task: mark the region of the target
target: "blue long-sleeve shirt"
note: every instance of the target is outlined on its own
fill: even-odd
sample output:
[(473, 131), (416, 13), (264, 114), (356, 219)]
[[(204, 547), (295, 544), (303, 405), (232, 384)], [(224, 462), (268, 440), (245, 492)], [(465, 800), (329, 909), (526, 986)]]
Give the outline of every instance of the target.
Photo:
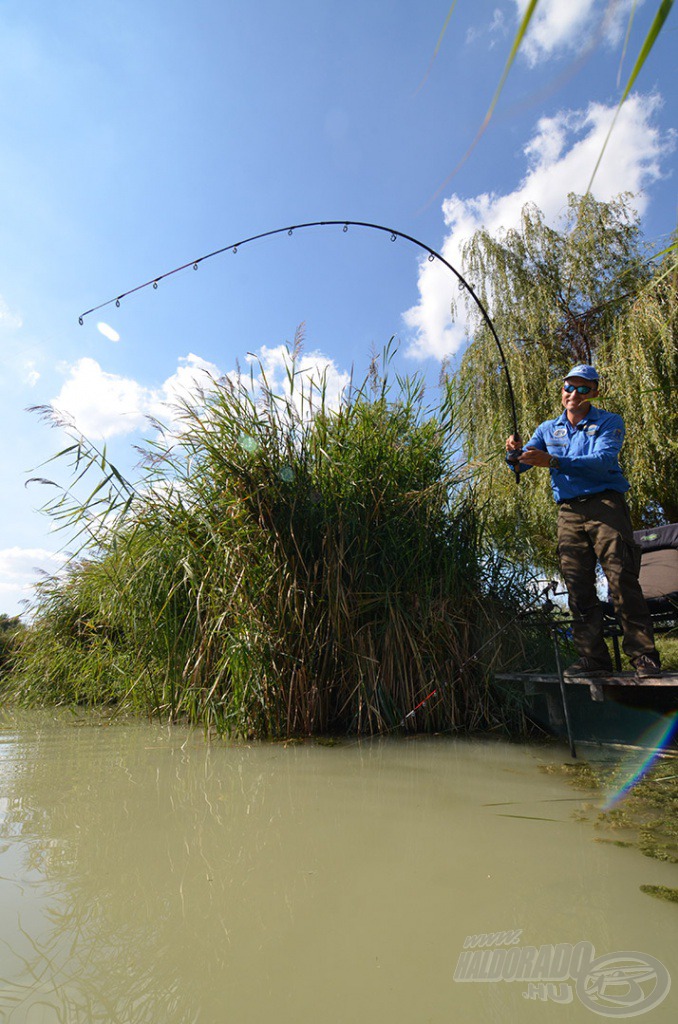
[[(558, 457), (560, 467), (550, 470), (552, 488), (555, 500), (560, 501), (613, 489), (624, 494), (630, 487), (618, 464), (618, 455), (623, 443), (625, 434), (624, 422), (619, 415), (601, 410), (591, 405), (585, 418), (575, 426), (570, 423), (565, 412), (555, 419), (546, 421), (539, 425), (532, 436), (524, 445), (524, 449), (536, 448)], [(518, 465), (518, 470), (522, 472), (533, 467)]]

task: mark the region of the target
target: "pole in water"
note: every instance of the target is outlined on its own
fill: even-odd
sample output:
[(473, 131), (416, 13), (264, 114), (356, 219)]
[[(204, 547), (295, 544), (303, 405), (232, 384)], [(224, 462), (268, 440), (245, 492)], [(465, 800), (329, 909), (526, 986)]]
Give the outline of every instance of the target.
[(571, 725), (566, 697), (565, 684), (558, 642), (556, 625), (552, 623), (551, 630), (553, 642), (562, 703), (570, 752), (573, 759), (577, 757), (573, 738)]

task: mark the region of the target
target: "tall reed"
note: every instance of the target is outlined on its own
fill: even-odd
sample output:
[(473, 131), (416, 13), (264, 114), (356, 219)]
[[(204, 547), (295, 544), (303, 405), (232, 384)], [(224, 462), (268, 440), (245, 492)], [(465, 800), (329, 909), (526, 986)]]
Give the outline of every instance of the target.
[[(142, 484), (133, 489), (83, 437), (64, 450), (79, 472), (101, 466), (102, 478), (85, 502), (61, 495), (47, 510), (96, 540), (64, 575), (43, 583), (33, 625), (27, 631), (10, 685), (14, 698), (25, 703), (115, 703), (175, 719), (182, 716), (234, 735), (264, 737), (332, 733), (375, 733), (406, 725), (429, 730), (470, 729), (497, 722), (498, 709), (488, 685), (487, 665), (498, 646), (486, 643), (508, 611), (495, 597), (500, 575), (482, 550), (480, 522), (459, 456), (457, 427), (445, 396), (435, 408), (426, 407), (423, 383), (417, 378), (388, 379), (388, 352), (381, 371), (373, 364), (366, 380), (331, 408), (324, 383), (304, 376), (290, 352), (287, 389), (277, 396), (263, 378), (214, 380), (200, 403), (181, 407), (178, 430), (146, 448)], [(503, 575), (503, 598), (509, 597), (515, 582)], [(435, 690), (415, 716), (405, 716)]]

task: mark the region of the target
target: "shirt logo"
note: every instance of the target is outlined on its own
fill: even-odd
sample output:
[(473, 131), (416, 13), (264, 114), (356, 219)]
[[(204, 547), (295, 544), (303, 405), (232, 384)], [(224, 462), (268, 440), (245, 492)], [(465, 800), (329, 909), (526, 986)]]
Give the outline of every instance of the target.
[(567, 435), (567, 431), (566, 427), (558, 427), (553, 430), (553, 437), (559, 438), (560, 437), (564, 437)]
[(590, 424), (592, 425), (587, 426), (586, 431), (587, 435), (590, 436), (594, 435), (597, 431), (599, 427), (595, 424)]

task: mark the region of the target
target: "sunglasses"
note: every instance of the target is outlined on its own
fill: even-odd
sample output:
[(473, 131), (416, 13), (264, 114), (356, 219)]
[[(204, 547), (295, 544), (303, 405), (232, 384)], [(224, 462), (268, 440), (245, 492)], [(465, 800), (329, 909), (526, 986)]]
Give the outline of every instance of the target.
[(577, 386), (568, 383), (562, 385), (562, 390), (569, 394), (575, 392), (581, 395), (586, 395), (593, 390), (592, 386), (581, 385)]

